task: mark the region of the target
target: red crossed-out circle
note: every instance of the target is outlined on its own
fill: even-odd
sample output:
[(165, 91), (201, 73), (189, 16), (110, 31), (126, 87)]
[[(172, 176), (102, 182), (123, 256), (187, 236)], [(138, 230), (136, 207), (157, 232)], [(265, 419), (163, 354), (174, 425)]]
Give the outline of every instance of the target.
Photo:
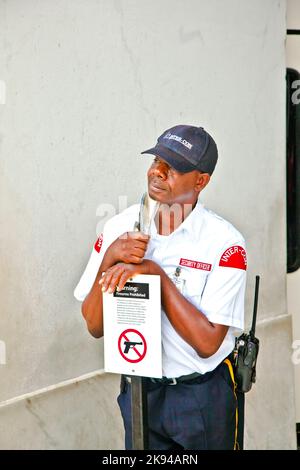
[[(118, 342), (118, 348), (121, 355), (125, 360), (132, 363), (136, 363), (141, 361), (145, 356), (147, 351), (147, 344), (145, 339), (143, 335), (138, 331), (134, 329), (128, 329), (121, 333), (119, 337)], [(130, 342), (130, 335), (128, 338), (127, 334), (130, 333), (134, 333), (138, 335), (141, 339), (143, 343), (144, 350), (142, 354), (138, 351), (136, 347), (134, 346), (129, 349), (134, 351), (138, 357), (135, 359), (129, 359), (126, 353), (125, 355), (121, 348), (121, 343), (123, 339)]]

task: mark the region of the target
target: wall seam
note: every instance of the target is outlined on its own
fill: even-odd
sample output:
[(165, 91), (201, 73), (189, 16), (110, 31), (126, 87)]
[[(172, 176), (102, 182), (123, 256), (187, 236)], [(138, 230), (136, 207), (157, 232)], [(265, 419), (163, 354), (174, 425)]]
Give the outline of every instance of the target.
[[(48, 393), (52, 391), (67, 387), (67, 386), (97, 377), (105, 374), (104, 369), (99, 369), (89, 373), (60, 382), (56, 384), (33, 391), (22, 395), (16, 396), (7, 400), (0, 402), (0, 409), (11, 405), (27, 399), (31, 399), (38, 396)], [(293, 317), (291, 314), (283, 314), (268, 318), (264, 319), (258, 322), (257, 323), (257, 327), (263, 326), (279, 321)]]
[(0, 402), (0, 409), (17, 403), (24, 400), (33, 398), (68, 386), (99, 376), (106, 374), (105, 369), (99, 369), (89, 373), (63, 381), (57, 383), (25, 394), (16, 396), (7, 400)]
[(287, 319), (292, 318), (292, 315), (290, 314), (280, 314), (282, 315), (278, 315), (268, 318), (266, 318), (258, 322), (257, 323), (257, 327), (264, 326), (267, 324), (271, 323), (275, 323), (275, 322)]

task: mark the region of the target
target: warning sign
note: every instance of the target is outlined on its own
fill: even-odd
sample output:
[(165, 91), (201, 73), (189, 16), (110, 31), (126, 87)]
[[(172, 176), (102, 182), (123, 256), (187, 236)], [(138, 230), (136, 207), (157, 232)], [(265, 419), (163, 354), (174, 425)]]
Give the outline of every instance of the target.
[(128, 329), (121, 333), (118, 342), (118, 348), (121, 355), (125, 360), (132, 363), (136, 363), (141, 361), (145, 357), (147, 350), (147, 346), (146, 341), (143, 335), (138, 331), (134, 329)]
[(104, 360), (105, 370), (109, 372), (147, 377), (162, 377), (161, 315), (160, 277), (156, 275), (137, 275), (126, 283), (123, 289), (112, 294), (103, 293), (104, 327)]
[(145, 299), (149, 299), (149, 285), (146, 283), (127, 282), (123, 289), (120, 291), (116, 291), (112, 294), (116, 297), (125, 297), (130, 298)]

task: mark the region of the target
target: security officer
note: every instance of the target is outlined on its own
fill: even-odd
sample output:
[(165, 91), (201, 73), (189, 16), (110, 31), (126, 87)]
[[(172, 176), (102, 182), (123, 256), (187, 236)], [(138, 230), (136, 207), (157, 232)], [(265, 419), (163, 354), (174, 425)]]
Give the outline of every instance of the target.
[[(147, 379), (149, 435), (149, 449), (234, 449), (237, 445), (237, 404), (232, 367), (228, 357), (234, 348), (235, 336), (244, 326), (244, 298), (246, 278), (246, 263), (245, 243), (241, 234), (228, 222), (203, 206), (197, 197), (209, 182), (218, 158), (217, 147), (212, 137), (201, 127), (178, 125), (164, 132), (159, 138), (155, 146), (143, 153), (155, 155), (148, 172), (148, 192), (151, 198), (160, 203), (157, 215), (151, 226), (150, 237), (132, 230), (138, 218), (139, 205), (132, 206), (106, 223), (103, 234), (96, 243), (85, 271), (74, 293), (76, 298), (82, 302), (82, 312), (90, 332), (95, 337), (103, 336), (102, 303), (102, 291), (112, 293), (116, 289), (121, 290), (129, 278), (138, 274), (157, 274), (161, 279), (163, 379)], [(131, 450), (131, 417), (130, 376), (124, 382), (118, 400), (124, 422), (126, 448)]]

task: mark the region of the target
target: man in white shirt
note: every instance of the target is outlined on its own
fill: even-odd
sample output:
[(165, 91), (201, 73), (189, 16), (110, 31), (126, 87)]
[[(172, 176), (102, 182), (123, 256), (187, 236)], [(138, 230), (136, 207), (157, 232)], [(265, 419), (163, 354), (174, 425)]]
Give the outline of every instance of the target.
[[(75, 291), (75, 297), (82, 302), (82, 312), (90, 332), (95, 337), (103, 336), (102, 292), (113, 292), (122, 289), (128, 279), (138, 274), (158, 274), (161, 279), (162, 323), (163, 379), (148, 379), (149, 449), (232, 449), (236, 447), (237, 431), (237, 403), (232, 374), (232, 367), (228, 357), (233, 350), (236, 332), (242, 330), (244, 325), (244, 298), (247, 267), (244, 238), (230, 223), (203, 207), (198, 198), (200, 193), (209, 182), (218, 158), (217, 147), (212, 137), (201, 127), (179, 125), (165, 131), (159, 138), (155, 146), (142, 153), (153, 154), (155, 158), (148, 172), (148, 192), (150, 197), (160, 203), (158, 213), (151, 227), (150, 237), (140, 232), (133, 232), (134, 223), (138, 220), (139, 205), (133, 206), (111, 219), (105, 226), (103, 235), (97, 241), (86, 269)], [(131, 449), (131, 423), (130, 378), (125, 378), (118, 399), (124, 421), (126, 449)]]

